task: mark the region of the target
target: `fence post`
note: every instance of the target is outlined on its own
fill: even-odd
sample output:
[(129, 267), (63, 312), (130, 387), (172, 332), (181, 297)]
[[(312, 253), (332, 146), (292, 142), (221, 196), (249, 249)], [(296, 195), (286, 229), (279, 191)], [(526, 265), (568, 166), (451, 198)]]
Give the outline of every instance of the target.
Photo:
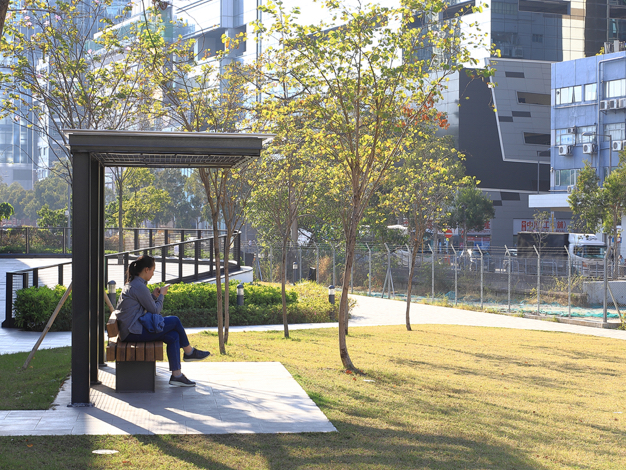
[(333, 243), (331, 243), (332, 252), (333, 256), (333, 269), (332, 276), (333, 276), (332, 280), (332, 284), (336, 286), (337, 285), (336, 282), (336, 258), (335, 247)]
[(298, 244), (299, 261), (298, 268), (298, 279), (301, 283), (302, 279), (302, 247)]
[(537, 315), (541, 314), (540, 313), (540, 288), (541, 260), (541, 256), (535, 245), (533, 245), (533, 247), (537, 255)]
[(25, 230), (25, 248), (26, 254), (29, 254), (30, 248), (30, 244), (29, 227), (26, 227)]
[(435, 254), (433, 248), (431, 244), (429, 244), (429, 248), (431, 252), (431, 302), (434, 302), (434, 293), (435, 287), (434, 289), (435, 281)]
[(455, 283), (454, 281), (455, 291), (455, 305), (457, 305), (458, 300), (458, 265), (457, 252), (452, 243), (451, 246), (454, 253), (454, 275)]
[(269, 282), (273, 282), (273, 249), (271, 245), (270, 244), (269, 251), (269, 265), (270, 269), (269, 276)]
[(480, 254), (480, 305), (481, 311), (483, 308), (483, 303), (484, 303), (483, 299), (484, 281), (483, 283), (484, 267), (484, 258), (483, 253), (480, 247), (481, 246), (477, 246), (478, 249)]
[(136, 228), (133, 229), (134, 235), (134, 250), (138, 250), (139, 248), (139, 230)]
[(319, 248), (318, 244), (314, 242), (315, 247), (316, 251), (316, 282), (320, 282), (319, 260)]
[(368, 249), (368, 296), (371, 296), (372, 273), (371, 258), (371, 249), (367, 243), (366, 245)]
[(508, 261), (508, 270), (507, 268), (508, 274), (508, 284), (507, 288), (508, 296), (508, 308), (507, 310), (509, 314), (511, 311), (511, 262), (512, 262), (511, 258), (511, 254), (507, 246), (505, 245), (506, 254)]
[(604, 284), (603, 307), (603, 322), (606, 323), (607, 321), (607, 303), (608, 285), (608, 281), (607, 270), (609, 250), (607, 249), (605, 253), (604, 260), (603, 274), (604, 276)]
[(2, 323), (2, 327), (6, 328), (10, 328), (14, 327), (13, 308), (13, 273), (6, 273), (6, 294), (5, 315), (5, 319)]
[(568, 249), (567, 250), (567, 246), (564, 246), (568, 259), (568, 313), (568, 317), (571, 317), (571, 274), (572, 270), (571, 261), (571, 256)]

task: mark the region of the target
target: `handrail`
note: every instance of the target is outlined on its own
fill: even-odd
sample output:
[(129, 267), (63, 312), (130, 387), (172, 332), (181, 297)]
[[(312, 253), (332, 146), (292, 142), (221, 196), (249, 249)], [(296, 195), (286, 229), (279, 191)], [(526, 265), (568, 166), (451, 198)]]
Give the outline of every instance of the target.
[[(135, 258), (141, 253), (145, 254), (157, 252), (155, 259), (161, 262), (161, 282), (184, 282), (197, 281), (223, 274), (223, 259), (216, 262), (213, 258), (213, 250), (214, 236), (190, 240), (180, 241), (168, 244), (105, 255), (105, 279), (108, 278), (109, 260), (117, 258), (118, 262), (122, 260), (126, 273), (131, 258)], [(7, 328), (15, 327), (15, 320), (13, 316), (13, 281), (15, 276), (22, 277), (22, 288), (29, 288), (29, 278), (32, 271), (32, 287), (39, 287), (39, 271), (58, 267), (57, 284), (63, 285), (63, 268), (72, 262), (63, 262), (55, 264), (8, 272), (6, 274), (6, 302), (5, 319), (1, 326)], [(235, 232), (231, 245), (235, 252), (230, 265), (233, 273), (241, 270), (241, 253), (240, 232)], [(173, 259), (178, 266), (178, 276), (167, 278), (167, 264), (172, 263)], [(209, 242), (209, 258), (200, 258), (201, 250), (203, 242)], [(194, 257), (185, 257), (185, 245), (194, 244)], [(194, 264), (194, 273), (189, 275), (183, 275), (183, 265), (189, 265)], [(218, 237), (222, 245), (221, 253), (224, 254), (227, 242), (225, 234)], [(169, 249), (179, 247), (177, 256), (168, 256)], [(199, 265), (208, 266), (208, 271), (200, 272)]]

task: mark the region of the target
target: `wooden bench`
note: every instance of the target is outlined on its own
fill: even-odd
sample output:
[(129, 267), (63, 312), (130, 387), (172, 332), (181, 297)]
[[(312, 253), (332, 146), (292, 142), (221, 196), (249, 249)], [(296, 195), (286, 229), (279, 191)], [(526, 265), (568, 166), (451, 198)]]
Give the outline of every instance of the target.
[(142, 342), (125, 342), (119, 340), (119, 330), (117, 322), (117, 315), (119, 311), (115, 310), (111, 315), (107, 323), (107, 330), (109, 339), (106, 349), (106, 362), (116, 361), (116, 392), (155, 392), (156, 360), (163, 360), (163, 345), (162, 341)]

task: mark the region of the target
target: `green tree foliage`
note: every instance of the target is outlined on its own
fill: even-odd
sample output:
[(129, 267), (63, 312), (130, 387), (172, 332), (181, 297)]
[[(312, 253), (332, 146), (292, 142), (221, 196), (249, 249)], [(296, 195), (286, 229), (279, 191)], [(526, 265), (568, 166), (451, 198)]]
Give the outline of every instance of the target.
[(479, 189), (472, 185), (458, 189), (452, 202), (449, 220), (451, 226), (462, 229), (463, 245), (467, 249), (467, 233), (471, 230), (483, 230), (486, 223), (495, 216), (495, 211), (492, 200)]
[(385, 185), (387, 190), (382, 198), (384, 205), (391, 208), (408, 221), (411, 249), (406, 314), (406, 329), (411, 331), (410, 318), (411, 294), (417, 251), (423, 248), (423, 240), (428, 228), (432, 226), (434, 233), (449, 216), (449, 209), (457, 188), (464, 182), (464, 168), (462, 164), (463, 155), (458, 153), (451, 140), (446, 138), (440, 139), (425, 133), (425, 140), (416, 142), (413, 148), (406, 152), (397, 170), (391, 174)]
[(67, 139), (63, 129), (124, 129), (143, 125), (158, 85), (149, 74), (149, 69), (142, 67), (143, 42), (150, 39), (149, 29), (141, 22), (132, 22), (123, 28), (112, 27), (114, 19), (119, 19), (130, 12), (130, 6), (116, 7), (111, 0), (93, 2), (85, 0), (70, 0), (66, 2), (39, 0), (30, 4), (32, 8), (16, 12), (6, 24), (0, 47), (0, 53), (9, 66), (0, 76), (5, 95), (0, 108), (2, 115), (22, 122), (47, 138), (50, 144), (51, 160), (59, 160), (64, 167), (64, 176), (71, 182), (71, 156), (66, 147)]
[(42, 179), (35, 182), (33, 188), (33, 198), (25, 208), (25, 212), (28, 217), (33, 220), (38, 219), (38, 210), (45, 205), (51, 210), (67, 210), (68, 200), (68, 184), (65, 178), (62, 177), (62, 172), (63, 166), (59, 164), (55, 165), (56, 171), (50, 173), (48, 177)]
[[(579, 174), (576, 185), (568, 200), (573, 213), (577, 218), (575, 225), (577, 229), (586, 233), (596, 233), (601, 229), (615, 240), (619, 235), (618, 230), (626, 205), (626, 155), (620, 151), (620, 161), (618, 166), (605, 178), (603, 186), (600, 186), (600, 179), (595, 170), (587, 160)], [(618, 259), (617, 244), (612, 245), (614, 259)], [(617, 274), (618, 265), (614, 262), (615, 274)]]
[(170, 203), (160, 208), (153, 219), (156, 224), (160, 225), (164, 225), (172, 221), (174, 227), (185, 228), (195, 228), (201, 213), (201, 206), (193, 195), (188, 194), (185, 189), (188, 177), (183, 174), (180, 169), (169, 168), (153, 172), (155, 177), (154, 186), (164, 191), (170, 196)]
[[(122, 227), (139, 227), (143, 224), (145, 220), (154, 220), (154, 215), (160, 211), (162, 207), (166, 207), (171, 204), (171, 199), (166, 190), (156, 188), (154, 185), (154, 176), (147, 168), (126, 168), (123, 173), (123, 179), (118, 181), (119, 187), (126, 190), (121, 193), (123, 206), (125, 209), (122, 215)], [(109, 218), (109, 226), (111, 223), (111, 217), (119, 214), (120, 200), (118, 197), (118, 200), (111, 202), (107, 207), (106, 213)]]
[(67, 226), (67, 216), (65, 215), (66, 207), (61, 209), (53, 210), (49, 208), (47, 204), (46, 204), (37, 211), (37, 223), (39, 227), (63, 227)]
[(0, 203), (0, 223), (3, 223), (4, 220), (9, 220), (14, 213), (14, 209), (13, 207), (10, 203), (6, 202), (2, 202), (4, 203)]
[(434, 110), (435, 102), (441, 98), (447, 76), (461, 70), (464, 64), (475, 63), (467, 47), (480, 46), (468, 37), (461, 38), (461, 29), (454, 18), (443, 24), (438, 22), (439, 15), (446, 6), (444, 2), (425, 0), (401, 0), (398, 7), (385, 7), (328, 0), (319, 3), (329, 12), (330, 22), (307, 26), (298, 24), (298, 11), (285, 12), (281, 3), (269, 3), (261, 7), (265, 18), (272, 18), (270, 24), (257, 24), (259, 30), (272, 38), (277, 45), (273, 52), (284, 59), (301, 92), (299, 112), (307, 122), (304, 128), (305, 140), (312, 156), (319, 156), (320, 160), (313, 163), (320, 179), (328, 181), (342, 195), (339, 207), (347, 253), (340, 306), (339, 345), (340, 358), (347, 369), (355, 369), (349, 356), (346, 341), (348, 292), (357, 236), (362, 218), (372, 196), (406, 148), (410, 148), (427, 122), (443, 123), (445, 117)]

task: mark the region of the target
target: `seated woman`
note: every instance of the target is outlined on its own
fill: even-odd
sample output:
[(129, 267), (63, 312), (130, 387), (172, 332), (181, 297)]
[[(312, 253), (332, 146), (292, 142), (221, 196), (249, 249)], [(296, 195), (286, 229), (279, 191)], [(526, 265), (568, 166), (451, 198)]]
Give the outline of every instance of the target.
[(163, 331), (156, 333), (152, 333), (143, 326), (140, 319), (145, 313), (160, 314), (168, 287), (156, 288), (151, 294), (146, 285), (153, 276), (155, 269), (155, 259), (147, 255), (139, 257), (129, 265), (126, 283), (123, 288), (117, 305), (118, 315), (119, 335), (121, 341), (136, 342), (144, 342), (160, 340), (166, 343), (169, 366), (172, 373), (169, 383), (171, 386), (190, 387), (197, 385), (188, 379), (181, 373), (180, 348), (184, 350), (183, 360), (187, 362), (205, 359), (211, 353), (193, 348), (189, 342), (185, 330), (177, 316), (165, 316)]

